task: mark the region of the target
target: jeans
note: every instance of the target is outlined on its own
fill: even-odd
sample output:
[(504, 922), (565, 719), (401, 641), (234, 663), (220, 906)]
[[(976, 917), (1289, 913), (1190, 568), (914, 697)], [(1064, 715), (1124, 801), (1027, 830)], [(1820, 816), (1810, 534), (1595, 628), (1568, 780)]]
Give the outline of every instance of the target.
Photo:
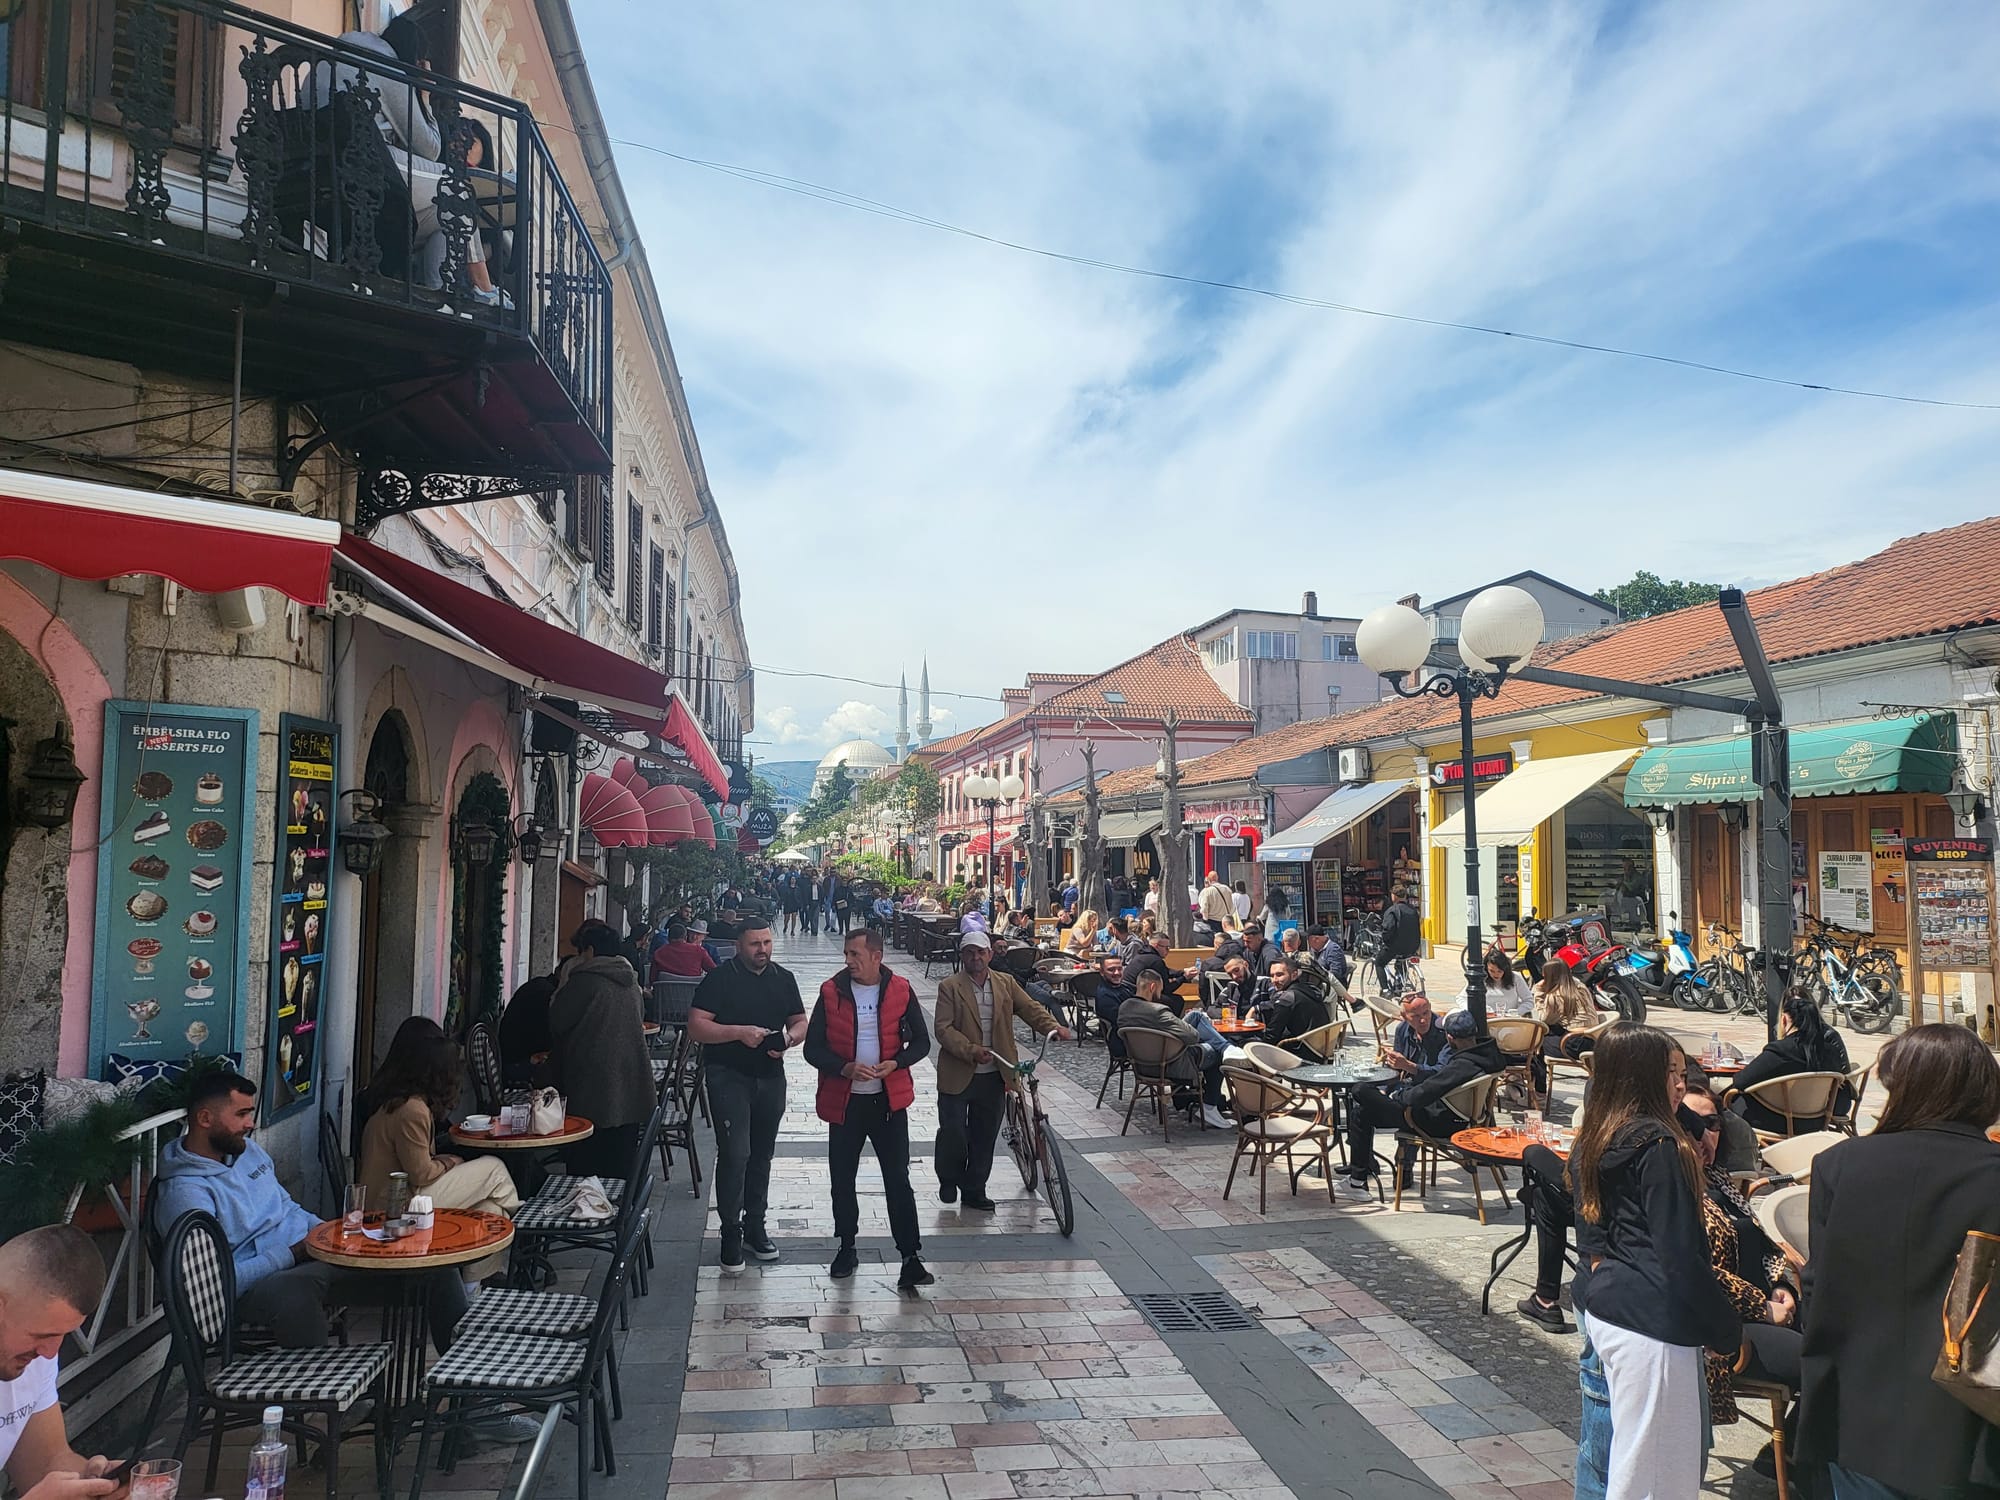
[(716, 1139), (715, 1191), (723, 1252), (738, 1250), (744, 1232), (764, 1233), (772, 1159), (785, 1106), (786, 1088), (783, 1073), (751, 1075), (728, 1067), (713, 1067), (705, 1073)]
[(984, 1197), (1004, 1108), (1005, 1086), (999, 1072), (976, 1073), (962, 1093), (939, 1095), (940, 1126), (935, 1144), (935, 1164), (941, 1188), (958, 1190), (965, 1197)]
[[(332, 1266), (322, 1262), (311, 1261), (264, 1276), (238, 1294), (236, 1305), (238, 1322), (268, 1328), (280, 1348), (307, 1349), (324, 1346), (329, 1332), (328, 1307), (349, 1304), (379, 1306), (397, 1301), (404, 1295), (406, 1278)], [(454, 1329), (468, 1307), (463, 1283), (455, 1267), (422, 1272), (421, 1287), (433, 1344), (441, 1353), (449, 1349)]]
[(1906, 1494), (1879, 1481), (1836, 1464), (1828, 1464), (1828, 1470), (1835, 1500), (1910, 1500)]
[(1608, 1388), (1602, 1364), (1587, 1333), (1577, 1359), (1581, 1409), (1579, 1434), (1574, 1476), (1574, 1500), (1606, 1500), (1612, 1431), (1611, 1408)]
[(919, 1254), (921, 1243), (914, 1195), (909, 1176), (910, 1147), (907, 1111), (891, 1109), (885, 1093), (850, 1094), (843, 1121), (829, 1125), (829, 1161), (835, 1234), (842, 1244), (851, 1245), (859, 1232), (859, 1209), (856, 1181), (863, 1145), (872, 1145), (883, 1180), (892, 1234), (898, 1251), (906, 1258)]

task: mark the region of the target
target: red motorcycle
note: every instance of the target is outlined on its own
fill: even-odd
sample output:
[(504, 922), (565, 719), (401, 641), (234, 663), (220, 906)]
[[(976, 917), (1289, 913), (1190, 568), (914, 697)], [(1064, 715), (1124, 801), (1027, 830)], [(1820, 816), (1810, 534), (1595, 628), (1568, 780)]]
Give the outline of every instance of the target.
[(1622, 1020), (1643, 1024), (1649, 1008), (1644, 991), (1630, 971), (1634, 959), (1628, 947), (1614, 941), (1605, 915), (1598, 912), (1579, 912), (1543, 924), (1531, 916), (1522, 929), (1523, 955), (1533, 966), (1533, 976), (1539, 980), (1541, 963), (1548, 957), (1564, 963), (1602, 1000), (1617, 1010)]

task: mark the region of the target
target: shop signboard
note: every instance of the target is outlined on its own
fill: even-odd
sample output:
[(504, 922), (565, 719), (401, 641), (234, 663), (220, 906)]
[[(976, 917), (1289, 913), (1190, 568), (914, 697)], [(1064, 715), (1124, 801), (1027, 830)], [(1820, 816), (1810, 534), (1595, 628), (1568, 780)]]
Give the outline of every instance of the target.
[[(1995, 902), (1992, 842), (1975, 838), (1909, 839), (1906, 850), (1913, 923), (1911, 994), (1913, 1023), (1921, 1020), (1925, 975), (1935, 972), (1974, 972), (1992, 974), (1996, 955), (1993, 932)], [(1993, 1025), (1993, 1003), (1985, 1001), (1983, 1023)]]
[[(1474, 785), (1486, 784), (1502, 779), (1514, 770), (1514, 757), (1510, 751), (1474, 757), (1473, 764)], [(1433, 764), (1430, 775), (1433, 785), (1442, 788), (1455, 788), (1464, 785), (1465, 773), (1463, 760), (1452, 760)]]
[[(1873, 876), (1878, 903), (1894, 908), (1901, 908), (1907, 901), (1906, 843), (1901, 827), (1885, 829), (1872, 829), (1870, 834)], [(1889, 916), (1892, 927), (1902, 919), (1892, 911)]]
[(270, 923), (269, 1023), (266, 1034), (266, 1119), (274, 1120), (311, 1103), (316, 1092), (320, 1058), (320, 1022), (326, 991), (325, 959), (331, 919), (330, 851), (334, 848), (338, 730), (334, 724), (288, 714), (281, 717), (274, 848), (274, 876)]
[(775, 837), (778, 829), (778, 819), (775, 811), (768, 807), (755, 807), (750, 810), (747, 820), (748, 829), (761, 845), (770, 843)]
[(1222, 813), (1211, 819), (1210, 828), (1211, 841), (1218, 843), (1236, 843), (1241, 841), (1242, 820), (1234, 813)]
[(114, 700), (106, 704), (89, 1065), (95, 1072), (112, 1053), (139, 1062), (177, 1061), (194, 1052), (218, 1054), (240, 1051), (247, 1004), (255, 771), (259, 719), (255, 711)]
[(1263, 822), (1264, 804), (1260, 798), (1232, 798), (1206, 801), (1191, 801), (1183, 804), (1183, 820), (1186, 825), (1212, 824), (1215, 819), (1224, 815), (1235, 816), (1240, 825), (1261, 826)]
[(1872, 932), (1874, 928), (1872, 897), (1872, 856), (1867, 852), (1821, 851), (1818, 856), (1818, 914), (1821, 920), (1858, 932)]

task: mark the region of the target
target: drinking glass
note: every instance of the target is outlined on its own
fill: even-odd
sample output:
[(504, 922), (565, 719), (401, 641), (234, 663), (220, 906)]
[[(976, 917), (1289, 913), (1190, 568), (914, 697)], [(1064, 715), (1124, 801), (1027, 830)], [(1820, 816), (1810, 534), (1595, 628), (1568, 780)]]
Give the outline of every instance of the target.
[(172, 1459), (153, 1459), (139, 1461), (132, 1466), (130, 1481), (130, 1500), (176, 1500), (182, 1468), (181, 1461)]
[(366, 1210), (367, 1188), (362, 1183), (345, 1187), (343, 1194), (342, 1235), (349, 1236), (362, 1233)]
[(1524, 1127), (1528, 1141), (1537, 1142), (1543, 1140), (1543, 1116), (1539, 1110), (1529, 1110), (1524, 1113)]

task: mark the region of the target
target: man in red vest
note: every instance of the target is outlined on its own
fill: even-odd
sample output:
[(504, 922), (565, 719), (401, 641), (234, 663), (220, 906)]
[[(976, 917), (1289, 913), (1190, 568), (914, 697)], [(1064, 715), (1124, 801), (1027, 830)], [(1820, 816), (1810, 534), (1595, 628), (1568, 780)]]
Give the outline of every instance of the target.
[(883, 1178), (892, 1233), (903, 1262), (898, 1287), (910, 1289), (936, 1280), (920, 1259), (921, 1244), (914, 1193), (909, 1176), (910, 1146), (907, 1114), (915, 1095), (910, 1069), (929, 1054), (931, 1041), (922, 1010), (908, 981), (885, 967), (880, 932), (859, 929), (846, 935), (842, 950), (846, 967), (823, 983), (807, 1028), (803, 1057), (818, 1071), (817, 1114), (830, 1125), (829, 1160), (838, 1251), (830, 1269), (836, 1280), (851, 1276), (859, 1263), (854, 1244), (860, 1223), (856, 1181), (863, 1144), (872, 1144)]

